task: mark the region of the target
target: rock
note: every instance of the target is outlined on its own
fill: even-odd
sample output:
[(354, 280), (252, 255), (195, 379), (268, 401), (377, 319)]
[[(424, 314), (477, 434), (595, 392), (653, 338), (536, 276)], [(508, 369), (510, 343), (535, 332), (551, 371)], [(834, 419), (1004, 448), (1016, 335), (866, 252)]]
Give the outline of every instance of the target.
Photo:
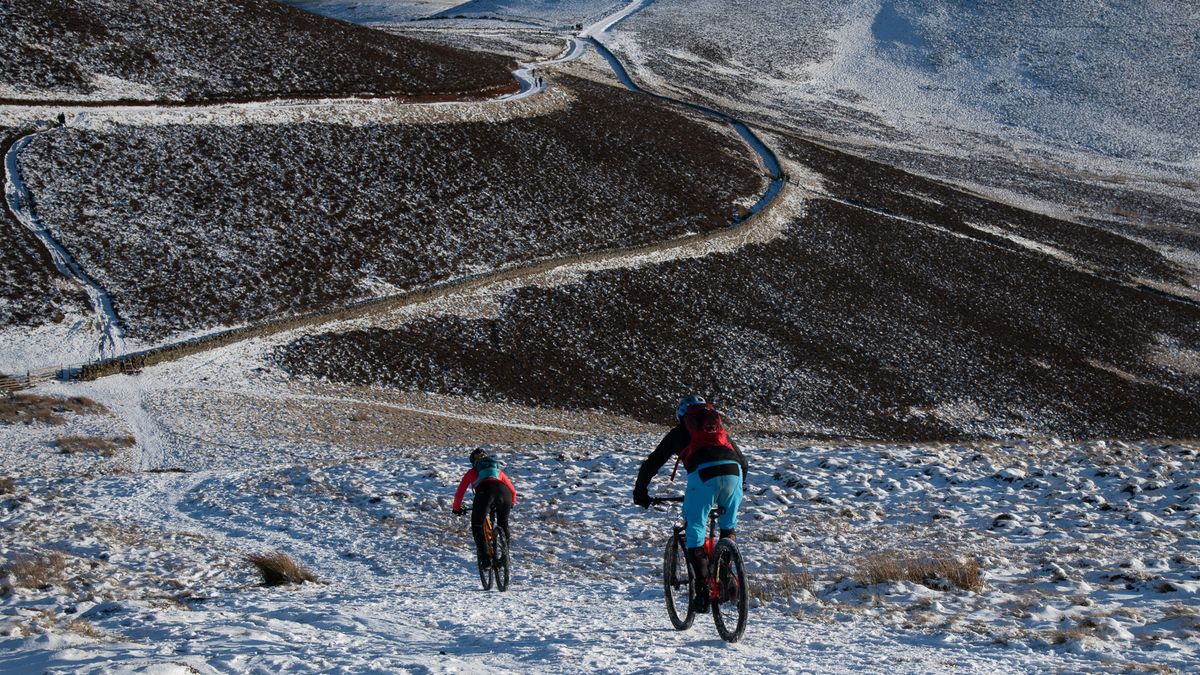
[(1051, 562), (1044, 568), (1051, 581), (1057, 582), (1070, 580), (1070, 577), (1065, 568), (1057, 563)]
[(1129, 514), (1126, 519), (1136, 524), (1148, 526), (1155, 525), (1161, 522), (1160, 518), (1149, 512), (1145, 511), (1140, 511)]
[(1020, 520), (1014, 515), (1006, 513), (1002, 513), (994, 518), (992, 525), (992, 529), (1011, 528), (1016, 528), (1021, 526)]
[(1026, 476), (1026, 472), (1020, 469), (1011, 467), (1000, 470), (995, 474), (995, 478), (1009, 482), (1013, 482), (1017, 480), (1023, 480)]

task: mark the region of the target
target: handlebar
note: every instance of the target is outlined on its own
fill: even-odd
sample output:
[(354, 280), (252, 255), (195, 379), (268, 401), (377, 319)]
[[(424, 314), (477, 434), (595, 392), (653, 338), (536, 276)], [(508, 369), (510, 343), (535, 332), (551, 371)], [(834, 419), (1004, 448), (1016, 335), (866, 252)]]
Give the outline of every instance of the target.
[[(659, 497), (651, 497), (649, 502), (653, 505), (668, 503), (676, 503), (684, 501), (684, 496), (680, 495), (679, 496)], [(710, 510), (710, 518), (714, 518), (726, 512), (724, 508), (719, 506)]]

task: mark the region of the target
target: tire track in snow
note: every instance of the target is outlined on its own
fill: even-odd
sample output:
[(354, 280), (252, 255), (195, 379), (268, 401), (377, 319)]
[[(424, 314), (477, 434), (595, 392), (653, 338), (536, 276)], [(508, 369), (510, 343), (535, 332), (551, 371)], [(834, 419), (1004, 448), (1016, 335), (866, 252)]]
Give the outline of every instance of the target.
[(5, 202), (11, 216), (34, 234), (46, 249), (59, 272), (70, 281), (84, 289), (95, 316), (95, 323), (100, 333), (97, 346), (97, 353), (100, 359), (114, 357), (125, 351), (124, 333), (109, 296), (105, 289), (86, 274), (65, 248), (54, 237), (35, 214), (32, 197), (22, 179), (18, 159), (19, 154), (36, 136), (53, 131), (56, 126), (23, 135), (14, 142), (5, 155), (4, 178)]

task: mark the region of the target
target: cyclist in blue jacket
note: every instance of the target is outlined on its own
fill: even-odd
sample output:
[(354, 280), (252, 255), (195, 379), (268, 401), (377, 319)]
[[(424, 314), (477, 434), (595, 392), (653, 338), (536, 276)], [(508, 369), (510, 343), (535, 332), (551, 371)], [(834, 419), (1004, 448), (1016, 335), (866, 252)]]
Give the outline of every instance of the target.
[[(737, 514), (742, 498), (748, 466), (745, 456), (729, 438), (719, 412), (699, 396), (692, 395), (682, 398), (676, 410), (677, 425), (673, 427), (640, 467), (634, 489), (634, 503), (645, 508), (652, 504), (648, 492), (649, 483), (670, 457), (677, 454), (689, 476), (682, 509), (686, 530), (685, 535), (689, 558), (700, 582), (706, 580), (708, 563), (703, 544), (709, 511), (717, 505), (725, 509), (718, 519), (721, 538), (735, 538)], [(708, 610), (708, 596), (700, 592), (693, 600), (694, 609), (703, 612)], [(696, 589), (707, 588), (704, 583), (696, 583)]]

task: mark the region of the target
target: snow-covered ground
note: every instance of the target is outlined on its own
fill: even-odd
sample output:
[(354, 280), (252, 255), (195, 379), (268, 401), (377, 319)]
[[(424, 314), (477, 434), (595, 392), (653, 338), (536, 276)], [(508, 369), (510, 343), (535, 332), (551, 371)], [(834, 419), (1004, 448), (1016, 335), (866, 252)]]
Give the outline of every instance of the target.
[[(905, 445), (824, 444), (742, 435), (753, 467), (738, 532), (754, 588), (749, 628), (738, 646), (724, 645), (705, 616), (689, 632), (672, 631), (661, 602), (660, 548), (674, 515), (666, 510), (641, 511), (628, 502), (636, 467), (663, 430), (619, 418), (515, 407), (493, 408), (467, 399), (391, 394), (384, 391), (291, 386), (254, 364), (255, 348), (242, 345), (115, 379), (37, 392), (86, 396), (108, 409), (62, 415), (66, 423), (0, 426), (5, 482), (0, 482), (0, 550), (6, 562), (0, 595), (0, 669), (7, 672), (475, 671), (481, 669), (556, 672), (723, 669), (763, 672), (984, 672), (1172, 668), (1187, 672), (1200, 665), (1198, 466), (1196, 444), (1126, 442)], [(447, 512), (467, 450), (487, 442), (518, 485), (513, 588), (506, 594), (480, 591), (471, 566), (466, 523)], [(868, 583), (880, 554), (978, 565), (982, 587), (963, 591), (942, 577)], [(319, 576), (323, 583), (281, 588), (262, 588), (244, 554), (282, 550)], [(55, 440), (66, 436), (135, 438), (111, 453), (60, 451)], [(13, 564), (30, 559), (42, 563), (41, 576)], [(663, 470), (655, 489), (672, 493)]]
[[(73, 385), (44, 385), (20, 399), (0, 399), (0, 672), (954, 672), (1200, 670), (1200, 447), (1194, 441), (1052, 439), (924, 445), (831, 441), (733, 427), (752, 458), (738, 541), (749, 560), (753, 598), (749, 628), (737, 646), (722, 643), (705, 617), (683, 633), (671, 630), (661, 600), (658, 572), (671, 511), (635, 509), (629, 502), (635, 469), (665, 428), (562, 399), (525, 405), (289, 378), (277, 365), (277, 349), (298, 335), (285, 334), (212, 350), (144, 371)], [(605, 28), (599, 19), (622, 6), (643, 10), (602, 38), (639, 65), (639, 82), (776, 123), (798, 100), (815, 106), (801, 113), (800, 128), (830, 111), (857, 144), (969, 160), (1017, 144), (1060, 170), (1068, 157), (1158, 193), (1186, 194), (1187, 116), (1172, 118), (1189, 74), (1176, 72), (1162, 99), (1127, 102), (1158, 124), (1133, 128), (1127, 136), (1095, 123), (1105, 104), (1081, 95), (1089, 136), (1063, 140), (1050, 87), (1022, 85), (981, 100), (970, 82), (1009, 83), (1011, 63), (996, 61), (1018, 24), (983, 26), (959, 3), (864, 2), (832, 12), (812, 2), (293, 2), (321, 6), (345, 19), (389, 23), (388, 14), (443, 15), (428, 27), (518, 22), (539, 26), (531, 51), (545, 59), (545, 26)], [(528, 285), (569, 296), (603, 291), (605, 275), (629, 278), (599, 300), (737, 252), (757, 272), (771, 250), (810, 244), (820, 255), (779, 256), (772, 272), (796, 275), (815, 262), (839, 261), (856, 241), (882, 269), (930, 242), (926, 228), (969, 252), (897, 275), (943, 307), (933, 269), (961, 265), (985, 275), (1011, 248), (1059, 277), (1056, 266), (1127, 249), (1081, 245), (1063, 222), (1026, 222), (1011, 214), (962, 227), (952, 212), (963, 197), (866, 164), (828, 160), (820, 175), (796, 158), (825, 152), (798, 142), (781, 159), (794, 180), (772, 221), (636, 251), (599, 251), (589, 262), (515, 277), (360, 322), (380, 327), (438, 315), (494, 318)], [(294, 106), (226, 106), (176, 111), (149, 110), (124, 120), (131, 137), (204, 123), (222, 134), (252, 119), (273, 135), (313, 116), (338, 115), (351, 134), (390, 119), (476, 112), (515, 124), (529, 115), (555, 119), (582, 100), (562, 93), (448, 110), (351, 101)], [(464, 454), (481, 443), (498, 453), (521, 491), (514, 517), (514, 587), (507, 594), (480, 591), (472, 569), (466, 523), (448, 513), (452, 489), (465, 469)], [(1193, 389), (1197, 351), (1184, 330), (1154, 336), (1153, 346), (1139, 335), (1129, 357), (1171, 372), (1156, 379), (1098, 358), (1094, 347), (1063, 351), (1067, 364), (1080, 363), (1143, 387)], [(882, 340), (902, 352), (927, 340), (854, 327), (863, 312), (834, 307), (813, 322), (845, 323), (850, 359), (873, 378), (919, 386), (915, 370), (870, 362), (858, 339)], [(319, 583), (275, 589), (261, 586), (245, 555), (280, 550), (315, 572)], [(970, 397), (888, 413), (976, 422), (984, 435), (1034, 434), (1023, 427), (998, 430)], [(27, 353), (5, 346), (0, 365), (75, 344), (71, 316), (44, 335), (22, 329)], [(1124, 66), (1088, 62), (1039, 76), (1053, 80), (1065, 71), (1080, 95), (1115, 80), (1128, 83)], [(662, 346), (627, 340), (583, 355), (609, 377), (621, 350), (660, 355)], [(1013, 369), (973, 348), (955, 356), (995, 377)], [(772, 355), (735, 344), (746, 373), (779, 365)], [(1191, 15), (1159, 6), (1128, 20), (1175, 20), (1185, 33)], [(957, 56), (948, 36), (970, 27), (981, 51)], [(786, 25), (807, 46), (796, 53), (762, 48), (776, 43)], [(942, 111), (939, 77), (962, 85), (962, 100)], [(1036, 45), (1087, 36), (1084, 27), (1058, 26)], [(1182, 267), (1195, 266), (1195, 249), (1185, 241), (1169, 250)], [(1005, 319), (1046, 307), (1043, 298), (1006, 308)], [(589, 325), (555, 344), (577, 346), (593, 331)], [(592, 61), (572, 65), (573, 73), (605, 77)], [(911, 312), (880, 324), (908, 332)], [(1050, 378), (1075, 372), (1034, 359)], [(1071, 300), (1061, 280), (1037, 289)], [(1136, 55), (1128, 73), (1154, 57), (1154, 45)], [(1058, 402), (1074, 409), (1113, 392)], [(796, 417), (770, 428), (811, 429)], [(1112, 311), (1144, 306), (1120, 295)], [(488, 38), (525, 50), (519, 37)], [(870, 185), (843, 186), (841, 171)], [(774, 54), (799, 60), (762, 67)], [(1072, 212), (1060, 199), (1038, 207)], [(796, 83), (819, 83), (796, 98)]]
[[(841, 117), (855, 109), (926, 145), (949, 139), (953, 130), (1088, 152), (1096, 156), (1139, 160), (1150, 166), (1194, 168), (1200, 149), (1190, 103), (1197, 84), (1194, 45), (1198, 17), (1187, 5), (1072, 2), (1057, 3), (1053, 9), (1032, 1), (981, 4), (947, 0), (898, 3), (887, 0), (864, 0), (839, 4), (747, 2), (656, 0), (621, 27), (612, 44), (626, 53), (646, 76), (667, 87), (684, 85), (676, 75), (689, 71), (686, 82), (713, 96), (722, 94), (737, 107), (771, 109), (841, 106)], [(881, 138), (864, 123), (856, 135)]]

